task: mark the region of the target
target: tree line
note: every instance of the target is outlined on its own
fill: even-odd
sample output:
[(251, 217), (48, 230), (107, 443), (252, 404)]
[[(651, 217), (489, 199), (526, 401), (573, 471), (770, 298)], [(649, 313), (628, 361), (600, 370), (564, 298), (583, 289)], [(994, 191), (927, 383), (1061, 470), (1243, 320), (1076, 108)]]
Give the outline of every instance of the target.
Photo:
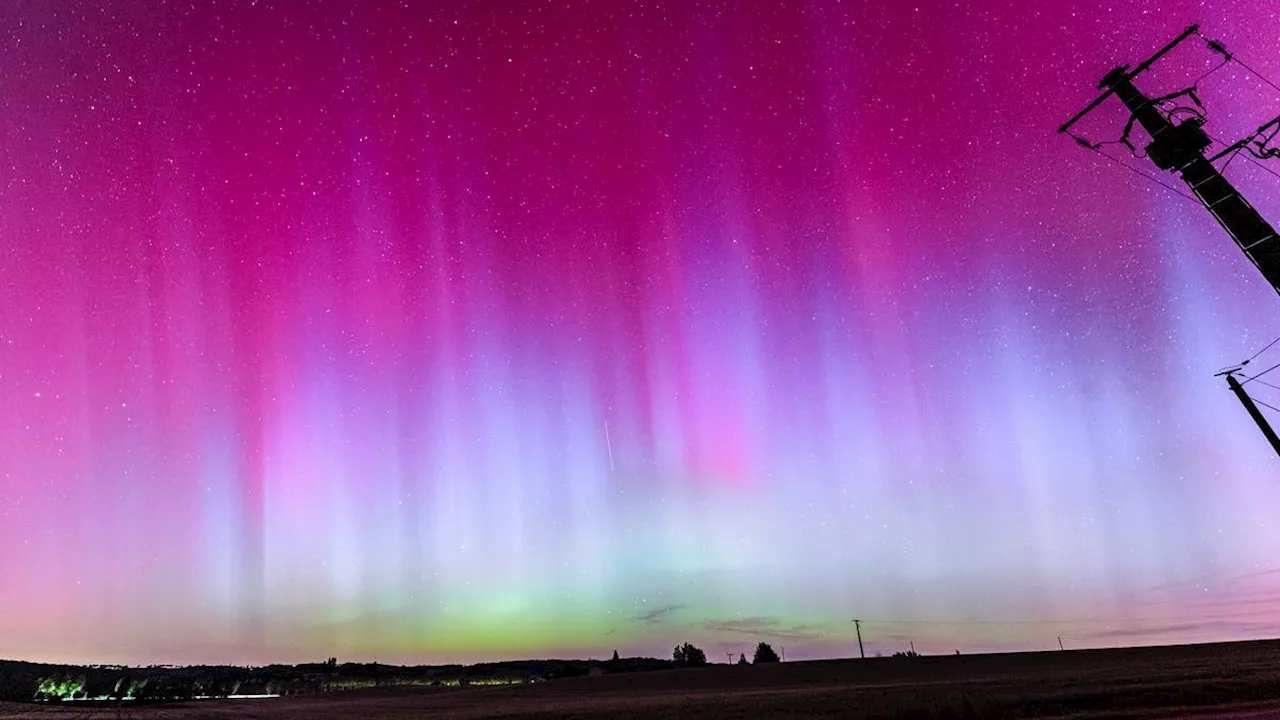
[[(675, 647), (673, 654), (673, 662), (679, 666), (692, 667), (703, 666), (707, 664), (706, 652), (687, 642)], [(767, 642), (760, 642), (756, 648), (751, 663), (757, 664), (781, 662), (777, 653)], [(737, 664), (748, 664), (745, 654), (741, 653)]]

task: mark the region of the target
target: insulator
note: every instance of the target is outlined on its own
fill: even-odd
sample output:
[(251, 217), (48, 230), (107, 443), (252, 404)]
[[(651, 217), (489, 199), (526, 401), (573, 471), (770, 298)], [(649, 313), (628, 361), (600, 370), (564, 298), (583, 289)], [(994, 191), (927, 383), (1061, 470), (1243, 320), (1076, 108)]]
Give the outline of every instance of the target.
[(1208, 47), (1213, 51), (1223, 56), (1225, 59), (1230, 60), (1232, 56), (1221, 43), (1215, 40), (1206, 39)]

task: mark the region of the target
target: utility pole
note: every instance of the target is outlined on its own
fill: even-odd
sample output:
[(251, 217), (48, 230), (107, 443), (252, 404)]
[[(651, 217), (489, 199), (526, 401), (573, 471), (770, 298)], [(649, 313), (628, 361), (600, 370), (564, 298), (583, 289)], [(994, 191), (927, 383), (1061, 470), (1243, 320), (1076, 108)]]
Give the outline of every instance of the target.
[(1234, 370), (1223, 373), (1229, 386), (1277, 453), (1280, 454), (1280, 439), (1258, 407), (1239, 382), (1234, 376)]
[[(1250, 137), (1233, 144), (1211, 158), (1204, 154), (1213, 142), (1203, 128), (1205, 117), (1201, 110), (1190, 107), (1176, 107), (1166, 110), (1162, 104), (1186, 95), (1200, 108), (1195, 87), (1153, 98), (1146, 96), (1134, 83), (1135, 78), (1188, 37), (1199, 32), (1199, 25), (1192, 25), (1152, 56), (1131, 70), (1128, 65), (1121, 65), (1106, 73), (1097, 87), (1106, 90), (1082, 110), (1057, 129), (1059, 133), (1068, 133), (1073, 125), (1112, 95), (1118, 97), (1131, 114), (1121, 141), (1133, 150), (1128, 135), (1134, 123), (1140, 124), (1152, 140), (1144, 148), (1145, 154), (1159, 169), (1177, 173), (1195, 196), (1225, 230), (1276, 292), (1280, 293), (1280, 236), (1212, 163), (1219, 158), (1244, 150), (1260, 158), (1280, 157), (1280, 151), (1265, 145), (1276, 135), (1272, 130), (1280, 121), (1279, 117), (1263, 125)], [(1280, 439), (1233, 375), (1239, 368), (1225, 372), (1227, 383), (1280, 456)], [(1229, 62), (1234, 58), (1220, 43), (1206, 39), (1208, 48)], [(1097, 151), (1098, 146), (1076, 135), (1070, 134), (1079, 144)], [(1175, 116), (1186, 117), (1175, 123)]]
[(865, 651), (863, 647), (863, 643), (860, 631), (860, 619), (854, 619), (856, 633), (859, 646), (860, 654), (861, 658), (865, 660)]
[[(1170, 43), (1131, 71), (1127, 64), (1114, 68), (1103, 77), (1098, 87), (1108, 89), (1087, 107), (1058, 129), (1058, 133), (1065, 133), (1079, 120), (1113, 94), (1123, 102), (1134, 120), (1150, 135), (1151, 141), (1145, 148), (1145, 153), (1159, 169), (1177, 173), (1259, 270), (1276, 291), (1280, 293), (1280, 237), (1271, 226), (1224, 177), (1203, 153), (1212, 143), (1203, 128), (1204, 116), (1196, 114), (1176, 124), (1158, 103), (1183, 94), (1192, 93), (1193, 89), (1154, 99), (1148, 97), (1134, 85), (1134, 79), (1157, 60), (1199, 29), (1199, 25), (1192, 25)], [(1215, 43), (1209, 46), (1229, 58), (1222, 46)]]
[(1061, 637), (1062, 636), (1057, 636), (1058, 643), (1060, 648), (1060, 651), (1065, 651)]

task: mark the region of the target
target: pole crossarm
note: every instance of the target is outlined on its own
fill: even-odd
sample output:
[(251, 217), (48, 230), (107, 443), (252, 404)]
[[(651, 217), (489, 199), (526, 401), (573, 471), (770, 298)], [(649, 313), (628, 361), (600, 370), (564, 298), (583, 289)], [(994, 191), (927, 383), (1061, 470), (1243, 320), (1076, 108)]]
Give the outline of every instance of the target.
[[(1191, 35), (1199, 32), (1199, 25), (1195, 24), (1190, 26), (1172, 41), (1141, 63), (1131, 71), (1127, 71), (1127, 66), (1120, 66), (1117, 70), (1126, 71), (1124, 79), (1130, 80), (1146, 70), (1154, 63)], [(1113, 85), (1057, 129), (1058, 134), (1065, 133), (1069, 128), (1097, 107), (1115, 92)]]

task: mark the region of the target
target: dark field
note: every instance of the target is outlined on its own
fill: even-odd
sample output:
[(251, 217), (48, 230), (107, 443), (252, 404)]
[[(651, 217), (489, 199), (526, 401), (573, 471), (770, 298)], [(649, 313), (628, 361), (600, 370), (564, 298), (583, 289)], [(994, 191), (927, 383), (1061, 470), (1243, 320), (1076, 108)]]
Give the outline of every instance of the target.
[(128, 718), (160, 720), (166, 718), (355, 718), (363, 720), (386, 718), (608, 718), (612, 720), (651, 718), (775, 718), (796, 717), (889, 718), (1042, 717), (1121, 718), (1186, 717), (1206, 719), (1280, 718), (1280, 641), (1191, 646), (1049, 653), (800, 662), (754, 666), (722, 666), (557, 680), (528, 686), (448, 689), (393, 689), (345, 692), (277, 699), (208, 701), (147, 706), (36, 705), (0, 704), (0, 718)]

